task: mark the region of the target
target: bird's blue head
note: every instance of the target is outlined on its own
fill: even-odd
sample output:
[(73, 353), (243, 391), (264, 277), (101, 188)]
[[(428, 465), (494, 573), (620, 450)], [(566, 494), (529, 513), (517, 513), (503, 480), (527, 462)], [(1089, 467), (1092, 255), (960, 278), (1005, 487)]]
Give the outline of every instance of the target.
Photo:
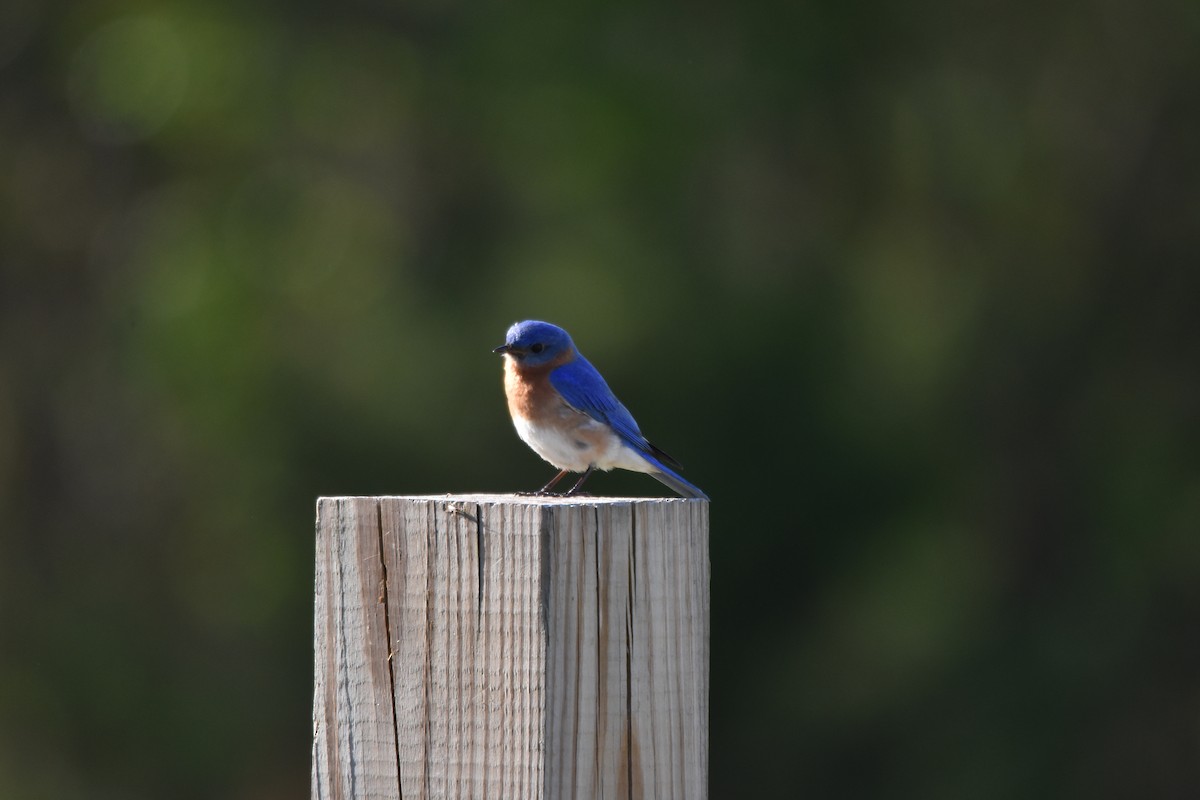
[(495, 348), (494, 352), (508, 355), (524, 366), (537, 366), (551, 362), (574, 350), (573, 342), (565, 330), (549, 323), (535, 320), (526, 320), (512, 325), (507, 331), (505, 344)]

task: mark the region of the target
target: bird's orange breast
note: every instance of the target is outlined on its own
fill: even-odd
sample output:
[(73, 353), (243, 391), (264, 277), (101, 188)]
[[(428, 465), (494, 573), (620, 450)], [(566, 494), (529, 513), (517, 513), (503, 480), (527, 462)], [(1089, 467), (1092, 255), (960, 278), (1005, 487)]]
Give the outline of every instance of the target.
[(564, 404), (561, 397), (549, 380), (550, 373), (559, 366), (572, 360), (573, 354), (568, 352), (553, 361), (533, 367), (523, 365), (513, 357), (505, 357), (505, 388), (510, 414), (514, 417), (530, 420), (541, 420), (554, 413)]

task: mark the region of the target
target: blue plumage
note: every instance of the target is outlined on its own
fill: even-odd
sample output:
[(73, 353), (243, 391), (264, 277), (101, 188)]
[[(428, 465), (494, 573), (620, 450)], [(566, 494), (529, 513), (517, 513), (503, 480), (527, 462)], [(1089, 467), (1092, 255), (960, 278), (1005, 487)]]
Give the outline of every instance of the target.
[(550, 382), (570, 406), (611, 426), (624, 441), (638, 449), (647, 449), (649, 445), (631, 414), (615, 396), (595, 367), (581, 355), (577, 355), (574, 360), (555, 368), (549, 375)]

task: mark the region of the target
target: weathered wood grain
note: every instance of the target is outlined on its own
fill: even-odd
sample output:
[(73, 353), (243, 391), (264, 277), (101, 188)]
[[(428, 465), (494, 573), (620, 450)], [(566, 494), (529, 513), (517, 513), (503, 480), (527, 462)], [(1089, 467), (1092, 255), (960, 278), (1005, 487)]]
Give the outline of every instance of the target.
[(673, 499), (568, 499), (471, 495), (434, 497), (323, 498), (318, 502), (313, 779), (313, 798), (688, 798), (707, 797), (709, 596), (708, 503)]
[(323, 799), (394, 797), (396, 788), (397, 754), (385, 604), (381, 602), (385, 588), (380, 551), (379, 503), (369, 498), (332, 498), (318, 503), (314, 641), (315, 655), (312, 797)]

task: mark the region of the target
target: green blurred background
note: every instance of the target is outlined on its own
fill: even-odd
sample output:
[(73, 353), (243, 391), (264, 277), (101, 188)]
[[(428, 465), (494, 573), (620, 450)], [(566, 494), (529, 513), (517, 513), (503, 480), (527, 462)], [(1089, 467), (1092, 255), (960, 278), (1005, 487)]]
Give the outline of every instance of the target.
[[(304, 798), (310, 755), (312, 530), (317, 495), (531, 490), (553, 473), (518, 441), (506, 416), (497, 346), (511, 321), (535, 316), (565, 325), (648, 431), (712, 497), (712, 797), (717, 798), (1197, 798), (1200, 788), (1200, 8), (1193, 0), (986, 3), (833, 1), (726, 4), (275, 3), (6, 1), (0, 20), (0, 798)], [(595, 476), (592, 492), (656, 494), (663, 490), (643, 475)]]

